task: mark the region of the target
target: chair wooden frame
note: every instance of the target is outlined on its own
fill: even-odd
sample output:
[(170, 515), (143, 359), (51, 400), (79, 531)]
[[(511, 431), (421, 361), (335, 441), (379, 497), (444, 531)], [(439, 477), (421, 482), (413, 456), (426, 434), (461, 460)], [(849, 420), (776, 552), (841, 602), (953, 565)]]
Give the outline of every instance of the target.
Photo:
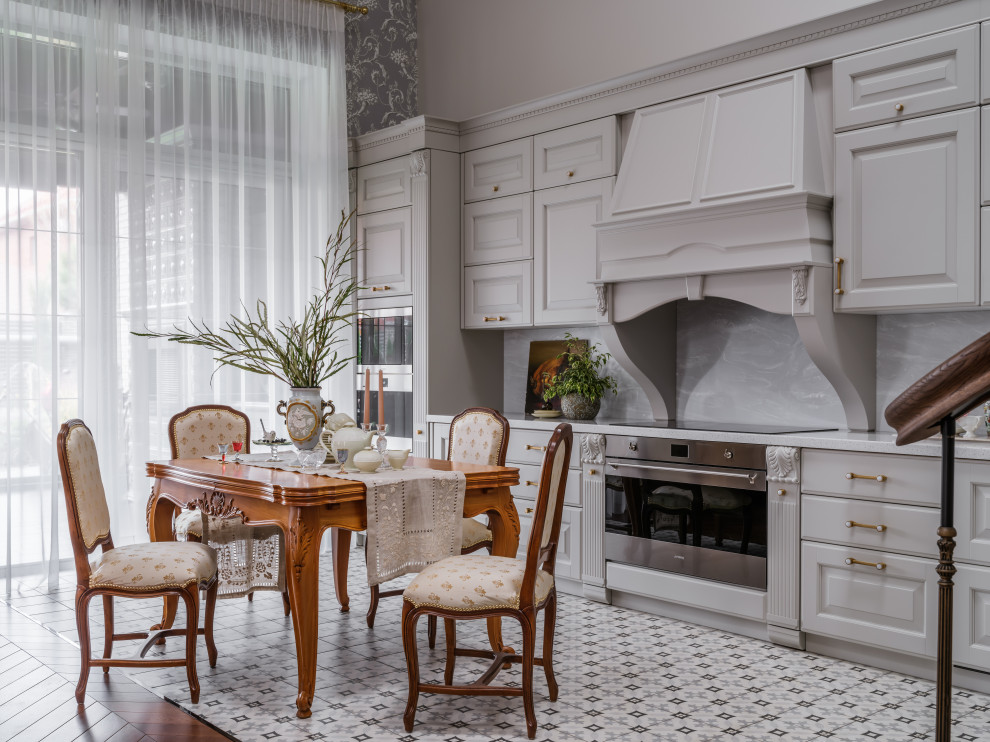
[[(409, 693), (403, 719), (406, 732), (412, 732), (420, 693), (523, 697), (528, 737), (534, 739), (537, 727), (533, 699), (533, 667), (544, 667), (551, 702), (558, 699), (558, 686), (553, 673), (552, 656), (557, 600), (555, 587), (551, 588), (546, 597), (539, 603), (535, 603), (535, 588), (538, 568), (553, 576), (563, 510), (563, 499), (573, 441), (572, 427), (565, 423), (557, 426), (547, 447), (526, 555), (525, 567), (518, 608), (491, 608), (467, 611), (449, 610), (403, 601), (402, 634), (409, 680)], [(515, 618), (522, 626), (523, 650), (521, 655), (508, 651), (465, 649), (456, 647), (456, 620), (488, 619), (495, 617)], [(423, 614), (444, 618), (447, 653), (443, 684), (420, 683), (415, 623)], [(490, 667), (475, 681), (466, 685), (453, 685), (453, 674), (457, 656), (491, 659)], [(489, 685), (502, 669), (512, 663), (522, 663), (522, 687), (496, 686)], [(536, 623), (539, 610), (546, 610), (542, 657), (535, 657)], [(551, 492), (554, 459), (560, 446), (564, 446), (564, 460), (556, 492)], [(541, 545), (550, 497), (556, 498), (547, 546)]]
[[(167, 428), (171, 458), (176, 460), (179, 456), (178, 443), (176, 436), (176, 425), (183, 418), (189, 414), (198, 411), (215, 410), (227, 412), (241, 419), (245, 426), (245, 440), (243, 453), (249, 454), (251, 441), (251, 426), (249, 417), (243, 412), (230, 406), (217, 403), (191, 406), (177, 413), (170, 418)], [(282, 590), (284, 616), (289, 616), (291, 611), (287, 590)], [(253, 602), (254, 592), (253, 591), (247, 594), (248, 602)], [(256, 526), (260, 528), (271, 529), (278, 526)], [(195, 536), (187, 537), (187, 540), (198, 540)], [(284, 540), (282, 558), (284, 563)]]
[[(124, 589), (90, 586), (91, 568), (89, 557), (99, 546), (104, 554), (115, 548), (109, 531), (87, 547), (79, 526), (79, 515), (66, 448), (69, 436), (79, 426), (92, 433), (82, 420), (72, 419), (62, 424), (57, 440), (58, 457), (68, 515), (69, 531), (73, 550), (77, 579), (75, 607), (81, 654), (80, 678), (75, 689), (77, 703), (83, 705), (90, 671), (93, 666), (102, 667), (105, 675), (113, 667), (172, 667), (185, 666), (192, 702), (198, 703), (200, 688), (196, 670), (196, 652), (197, 636), (205, 636), (210, 667), (215, 667), (218, 655), (213, 636), (213, 623), (218, 584), (215, 571), (210, 580), (181, 587), (163, 587), (148, 589)], [(182, 597), (187, 614), (187, 628), (122, 634), (114, 633), (113, 597), (141, 598)], [(95, 596), (102, 596), (105, 624), (104, 652), (102, 658), (92, 658), (88, 614), (89, 603)], [(167, 636), (186, 636), (186, 650), (184, 659), (143, 659), (151, 646)], [(112, 659), (113, 642), (146, 639), (134, 657), (127, 659)], [(198, 628), (200, 596), (198, 590), (202, 587), (207, 588), (204, 628)]]
[[(478, 413), (487, 414), (495, 418), (502, 427), (503, 435), (497, 454), (495, 465), (504, 466), (506, 457), (510, 430), (509, 420), (492, 408), (482, 407), (470, 407), (457, 414), (452, 420), (449, 428), (447, 460), (452, 461), (454, 447), (453, 443), (455, 427), (459, 420), (469, 415)], [(405, 588), (382, 591), (376, 585), (371, 587), (370, 603), (366, 619), (369, 628), (373, 628), (379, 600), (383, 598), (401, 596)], [(486, 539), (461, 550), (461, 554), (468, 554), (483, 549), (487, 549), (491, 553), (493, 546), (493, 539)], [(434, 615), (428, 618), (428, 642), (431, 649), (435, 647), (437, 630), (437, 619)]]

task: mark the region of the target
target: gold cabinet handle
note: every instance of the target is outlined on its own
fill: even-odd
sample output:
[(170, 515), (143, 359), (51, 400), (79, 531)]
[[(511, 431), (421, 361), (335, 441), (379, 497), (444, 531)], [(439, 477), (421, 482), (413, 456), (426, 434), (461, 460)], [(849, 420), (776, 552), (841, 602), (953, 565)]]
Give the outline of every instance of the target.
[(538, 483), (534, 481), (529, 480), (525, 480), (525, 485), (530, 486), (538, 486)]
[(571, 178), (572, 177), (575, 175), (575, 171), (571, 170), (570, 169), (567, 173), (567, 177)]
[(894, 105), (894, 107), (895, 111), (899, 113), (904, 111), (904, 106), (902, 103), (898, 103)]
[(498, 315), (499, 316), (484, 316), (483, 321), (486, 322), (496, 322), (505, 321), (506, 317)]
[(525, 450), (547, 451), (547, 446), (538, 446), (527, 444), (526, 443)]
[(778, 489), (777, 491), (777, 495), (780, 496), (785, 496), (787, 493), (785, 489)]
[(598, 470), (594, 469), (589, 469), (589, 472), (588, 472), (590, 476), (594, 476), (598, 474)]
[(865, 524), (850, 520), (845, 522), (845, 527), (850, 528), (864, 528), (876, 531), (882, 533), (887, 530), (887, 526), (882, 524)]
[(844, 262), (844, 258), (839, 257), (834, 258), (834, 263), (836, 267), (836, 287), (834, 291), (834, 295), (843, 295), (844, 291), (842, 288), (842, 266)]
[(878, 562), (876, 563), (863, 561), (852, 558), (845, 558), (845, 565), (857, 565), (873, 567), (878, 570), (882, 570), (886, 569), (886, 564), (882, 562)]
[(858, 479), (871, 480), (882, 483), (887, 481), (887, 476), (883, 475), (863, 475), (850, 472), (845, 475), (846, 480), (853, 480)]
[(494, 185), (493, 188), (493, 192), (498, 192), (499, 188), (499, 186), (498, 185)]
[(416, 432), (417, 435), (421, 435), (423, 434), (423, 430), (419, 429), (417, 429)]
[(392, 287), (388, 285), (384, 285), (380, 287), (376, 286), (374, 286), (370, 289), (374, 292), (383, 291), (387, 291), (392, 289)]
[(534, 512), (534, 508), (530, 507), (526, 507), (528, 508), (525, 508), (525, 513), (529, 514)]

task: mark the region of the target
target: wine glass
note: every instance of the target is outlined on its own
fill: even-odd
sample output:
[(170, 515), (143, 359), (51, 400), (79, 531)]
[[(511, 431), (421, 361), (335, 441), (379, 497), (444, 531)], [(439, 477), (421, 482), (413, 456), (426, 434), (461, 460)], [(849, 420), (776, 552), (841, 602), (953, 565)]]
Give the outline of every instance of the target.
[(237, 439), (232, 442), (232, 446), (235, 454), (232, 460), (235, 463), (241, 463), (240, 453), (243, 447), (243, 441)]
[(335, 456), (337, 460), (340, 464), (340, 468), (338, 473), (345, 473), (344, 465), (348, 458), (349, 452), (347, 448), (339, 448), (335, 450)]
[(226, 455), (228, 452), (230, 447), (229, 444), (217, 444), (217, 447), (220, 458), (221, 463), (226, 463)]

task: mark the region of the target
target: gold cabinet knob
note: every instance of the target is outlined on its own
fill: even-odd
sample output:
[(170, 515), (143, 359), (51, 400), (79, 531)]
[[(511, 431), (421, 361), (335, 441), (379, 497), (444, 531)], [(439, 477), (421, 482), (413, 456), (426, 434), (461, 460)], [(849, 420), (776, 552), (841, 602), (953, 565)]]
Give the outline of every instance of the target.
[(567, 173), (567, 177), (572, 177), (575, 175), (575, 171), (571, 170), (570, 169)]
[(493, 188), (493, 192), (498, 192), (499, 188), (499, 186), (498, 185), (494, 185)]
[(787, 493), (785, 489), (778, 489), (777, 491), (777, 495), (780, 496), (786, 496)]
[(897, 103), (894, 107), (895, 111), (899, 113), (904, 111), (904, 105), (901, 103)]
[(416, 432), (417, 435), (421, 435), (423, 434), (423, 430), (419, 429), (417, 429)]
[(530, 507), (526, 507), (528, 508), (525, 508), (525, 513), (529, 514), (534, 512), (534, 508)]
[(596, 469), (589, 469), (588, 473), (589, 473), (590, 476), (594, 476), (598, 474), (598, 470)]

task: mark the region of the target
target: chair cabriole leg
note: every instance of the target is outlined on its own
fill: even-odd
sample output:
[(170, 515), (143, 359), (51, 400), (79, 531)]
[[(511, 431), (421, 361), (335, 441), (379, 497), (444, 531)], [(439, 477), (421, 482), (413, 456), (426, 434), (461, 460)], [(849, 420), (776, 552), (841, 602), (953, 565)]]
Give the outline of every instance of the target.
[(402, 636), (408, 674), (409, 688), (407, 702), (403, 717), (404, 727), (407, 732), (412, 732), (415, 720), (415, 714), (419, 693), (419, 679), (418, 656), (415, 631), (419, 614), (411, 603), (403, 601), (402, 626)]
[(370, 602), (368, 612), (366, 616), (366, 620), (368, 628), (374, 628), (374, 624), (380, 596), (380, 589), (378, 585), (375, 585), (370, 588)]
[(283, 591), (282, 594), (284, 615), (289, 616), (291, 612), (291, 607), (287, 591)]
[[(444, 675), (444, 681), (446, 685), (453, 685), (453, 678), (456, 656), (456, 624), (454, 619), (444, 618), (445, 633), (446, 653), (446, 661)], [(435, 616), (430, 615), (430, 618), (435, 620)]]
[(197, 704), (199, 700), (200, 689), (196, 667), (196, 647), (198, 635), (199, 601), (199, 587), (195, 584), (182, 590), (182, 596), (187, 610), (186, 643), (186, 650), (185, 654), (187, 677), (190, 688), (191, 703)]
[[(103, 659), (110, 659), (112, 655), (112, 649), (114, 630), (114, 616), (113, 597), (109, 595), (104, 595), (103, 599), (105, 635), (104, 638), (104, 648)], [(103, 666), (103, 673), (108, 675), (110, 669), (108, 666)]]
[(523, 640), (522, 675), (523, 697), (528, 739), (535, 738), (537, 726), (535, 715), (533, 692), (533, 672), (535, 652), (535, 611), (523, 614), (520, 618), (520, 623), (522, 628)]
[(209, 664), (211, 668), (216, 666), (218, 654), (213, 635), (214, 613), (218, 595), (219, 581), (217, 578), (207, 590), (204, 624), (204, 633), (208, 654)]
[(86, 592), (77, 591), (76, 602), (76, 611), (77, 631), (79, 639), (81, 656), (81, 664), (80, 677), (76, 687), (75, 694), (77, 704), (82, 705), (85, 701), (85, 694), (90, 668), (91, 651), (89, 630), (88, 611), (89, 602), (92, 596)]
[(550, 592), (549, 600), (545, 606), (545, 622), (542, 660), (549, 690), (549, 698), (553, 703), (558, 699), (558, 685), (555, 679), (552, 662), (553, 646), (555, 627), (557, 601), (555, 589)]

